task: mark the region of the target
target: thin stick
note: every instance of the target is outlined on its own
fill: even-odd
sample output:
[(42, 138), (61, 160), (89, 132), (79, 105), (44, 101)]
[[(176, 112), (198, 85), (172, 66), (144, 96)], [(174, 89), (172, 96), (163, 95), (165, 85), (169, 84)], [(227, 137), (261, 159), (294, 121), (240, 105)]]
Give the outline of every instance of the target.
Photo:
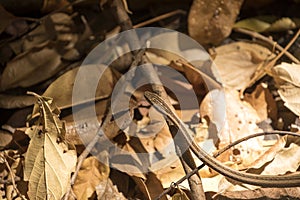
[[(217, 152), (213, 154), (213, 157), (217, 157), (229, 149), (238, 144), (244, 141), (248, 140), (252, 138), (261, 136), (266, 135), (272, 135), (276, 134), (281, 135), (288, 135), (300, 137), (300, 135), (297, 133), (286, 131), (271, 131), (269, 132), (264, 132), (253, 134), (247, 136), (237, 140), (231, 143)], [(160, 199), (165, 195), (169, 193), (174, 187), (180, 184), (187, 179), (197, 172), (205, 166), (205, 163), (203, 163), (197, 167), (174, 183), (157, 197), (156, 196), (155, 200), (159, 200)]]
[(4, 156), (2, 155), (1, 157), (3, 160), (6, 166), (9, 171), (11, 177), (11, 181), (14, 189), (20, 198), (24, 200), (28, 200), (24, 197), (25, 196), (21, 194), (16, 185), (15, 180), (15, 176), (11, 169), (11, 167), (10, 167), (8, 162)]
[(175, 11), (170, 12), (157, 16), (153, 18), (137, 24), (132, 27), (134, 28), (138, 28), (143, 27), (150, 24), (157, 22), (162, 20), (173, 16), (179, 14), (185, 14), (187, 13), (183, 10), (179, 9), (177, 10), (173, 10)]
[(267, 64), (260, 69), (257, 70), (254, 74), (253, 78), (248, 82), (246, 86), (240, 90), (240, 98), (242, 99), (244, 98), (243, 94), (246, 88), (250, 87), (251, 86), (257, 81), (268, 73), (269, 73), (272, 68), (275, 64), (282, 56), (292, 45), (296, 40), (300, 34), (300, 30), (299, 28), (297, 32), (295, 35), (290, 41), (286, 47), (272, 60)]
[[(285, 49), (278, 44), (278, 43), (267, 37), (259, 33), (249, 30), (241, 28), (234, 28), (234, 31), (248, 35), (254, 38), (256, 38), (268, 43), (269, 44), (273, 46), (279, 50), (279, 51), (283, 51)], [(285, 54), (289, 59), (295, 63), (300, 63), (300, 61), (290, 53), (287, 51), (286, 50)]]

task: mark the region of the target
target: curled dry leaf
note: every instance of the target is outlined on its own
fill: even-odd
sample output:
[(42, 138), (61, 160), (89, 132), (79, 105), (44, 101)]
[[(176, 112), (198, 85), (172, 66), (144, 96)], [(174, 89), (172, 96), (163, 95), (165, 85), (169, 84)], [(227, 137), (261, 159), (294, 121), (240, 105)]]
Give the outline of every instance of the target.
[(218, 44), (231, 33), (231, 30), (233, 26), (237, 16), (239, 14), (240, 8), (244, 0), (231, 0), (227, 1), (219, 0), (194, 0), (192, 5), (190, 11), (188, 19), (188, 28), (190, 36), (197, 40), (201, 44), (205, 45), (210, 44), (214, 44), (214, 45)]
[(216, 56), (214, 60), (216, 70), (212, 72), (218, 80), (220, 82), (226, 87), (238, 90), (247, 87), (247, 85), (254, 73), (267, 61), (273, 58), (275, 56), (268, 49), (260, 45), (244, 42), (237, 42), (229, 44), (216, 48)]
[(43, 124), (41, 129), (41, 124), (27, 129), (26, 132), (29, 136), (31, 138), (25, 158), (24, 180), (29, 181), (28, 186), (28, 195), (30, 199), (61, 199), (69, 186), (70, 176), (75, 167), (77, 158), (75, 150), (70, 149), (69, 145), (65, 143), (64, 139), (65, 129), (62, 123), (58, 118), (57, 114), (52, 111), (51, 107), (54, 107), (52, 99), (39, 96), (35, 94), (39, 101), (41, 112), (42, 114), (38, 121)]
[(300, 76), (299, 78), (300, 70), (300, 65), (296, 64), (282, 63), (281, 64), (274, 67), (271, 74), (273, 77), (276, 83), (277, 89), (278, 87), (278, 92), (280, 96), (284, 102), (284, 105), (288, 108), (295, 114), (300, 117)]

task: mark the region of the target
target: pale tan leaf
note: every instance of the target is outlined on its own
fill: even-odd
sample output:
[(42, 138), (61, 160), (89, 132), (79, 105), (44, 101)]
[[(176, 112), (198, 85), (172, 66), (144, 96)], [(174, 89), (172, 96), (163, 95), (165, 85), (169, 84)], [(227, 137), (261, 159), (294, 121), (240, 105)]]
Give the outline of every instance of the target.
[(272, 75), (275, 80), (278, 90), (278, 92), (285, 104), (284, 105), (288, 108), (295, 114), (299, 116), (300, 116), (300, 75), (299, 77), (300, 71), (300, 65), (295, 64), (281, 63), (281, 64), (274, 67), (272, 71)]
[(300, 148), (297, 144), (291, 143), (289, 147), (281, 149), (275, 156), (271, 163), (267, 165), (262, 173), (263, 174), (269, 175), (276, 174), (280, 175), (288, 173), (297, 171), (300, 165)]
[(262, 46), (255, 44), (244, 42), (237, 42), (229, 44), (216, 48), (216, 56), (214, 60), (216, 70), (212, 70), (216, 78), (226, 87), (238, 90), (246, 87), (251, 78), (258, 68), (262, 66), (264, 62), (273, 58), (274, 56), (268, 49)]
[[(225, 89), (223, 90), (213, 90), (209, 92), (202, 102), (200, 108), (200, 113), (203, 118), (208, 118), (210, 122), (209, 127), (209, 138), (213, 139), (215, 143), (219, 140), (219, 148), (221, 148), (236, 140), (251, 134), (263, 131), (255, 124), (260, 121), (260, 119), (257, 113), (249, 103), (241, 100), (238, 92), (234, 90)], [(231, 156), (238, 160), (242, 161), (242, 165), (246, 165), (253, 162), (263, 151), (262, 140), (264, 138), (258, 137), (259, 138), (254, 138), (235, 146), (239, 153)], [(229, 159), (227, 158), (223, 158), (224, 161)]]
[(28, 196), (32, 199), (61, 199), (65, 193), (69, 185), (70, 176), (75, 167), (77, 158), (75, 150), (69, 149), (69, 145), (65, 143), (64, 138), (65, 129), (62, 123), (58, 118), (56, 113), (53, 113), (51, 107), (54, 107), (51, 99), (35, 95), (38, 98), (42, 114), (38, 121), (43, 123), (42, 130), (40, 126), (29, 128), (26, 132), (31, 139), (25, 158), (24, 179), (28, 181)]

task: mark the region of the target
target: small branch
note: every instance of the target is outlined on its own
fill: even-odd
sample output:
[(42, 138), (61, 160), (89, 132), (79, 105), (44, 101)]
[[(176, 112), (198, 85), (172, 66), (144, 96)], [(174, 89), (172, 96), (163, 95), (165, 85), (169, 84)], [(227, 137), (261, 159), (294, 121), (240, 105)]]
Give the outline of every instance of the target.
[[(254, 38), (256, 38), (265, 42), (266, 42), (271, 45), (278, 49), (279, 51), (283, 51), (285, 49), (278, 44), (278, 43), (267, 37), (266, 37), (263, 35), (253, 31), (241, 28), (234, 28), (234, 31), (248, 35)], [(283, 53), (289, 58), (289, 59), (295, 63), (300, 63), (300, 61), (290, 53), (287, 51)]]
[(178, 14), (185, 14), (187, 13), (183, 10), (177, 9), (179, 10), (177, 10), (170, 12), (157, 16), (153, 18), (137, 24), (132, 27), (134, 28), (138, 28), (143, 27), (150, 24), (157, 22), (170, 17), (174, 16)]
[(22, 200), (28, 200), (24, 197), (25, 196), (21, 194), (16, 185), (15, 180), (15, 176), (11, 169), (11, 167), (10, 167), (8, 162), (5, 157), (6, 156), (1, 155), (1, 158), (3, 162), (4, 162), (6, 166), (9, 171), (9, 173), (11, 177), (11, 182), (13, 186), (14, 189), (18, 195)]
[(300, 28), (290, 41), (286, 47), (272, 60), (260, 69), (255, 72), (253, 77), (251, 79), (247, 84), (247, 86), (246, 86), (240, 90), (240, 96), (242, 100), (244, 98), (243, 94), (246, 88), (247, 88), (253, 85), (253, 84), (264, 76), (271, 71), (272, 68), (275, 64), (282, 56), (282, 55), (286, 53), (287, 51), (292, 45), (296, 40), (300, 34)]

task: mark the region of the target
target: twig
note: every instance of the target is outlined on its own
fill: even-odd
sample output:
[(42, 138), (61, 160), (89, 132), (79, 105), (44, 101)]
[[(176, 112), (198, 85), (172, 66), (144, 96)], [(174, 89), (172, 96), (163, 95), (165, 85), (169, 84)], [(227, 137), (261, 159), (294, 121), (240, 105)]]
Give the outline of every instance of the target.
[(300, 28), (295, 35), (290, 41), (286, 47), (272, 60), (267, 64), (260, 69), (256, 71), (254, 75), (244, 88), (243, 87), (240, 91), (240, 98), (242, 99), (244, 98), (243, 94), (246, 88), (250, 87), (251, 86), (257, 81), (265, 75), (270, 72), (270, 71), (275, 64), (282, 56), (291, 46), (296, 40), (300, 34)]
[(187, 13), (183, 10), (180, 9), (170, 12), (157, 16), (153, 18), (137, 24), (132, 27), (134, 28), (138, 28), (143, 27), (150, 24), (157, 22), (162, 20), (173, 16), (179, 14), (185, 14)]
[[(229, 149), (238, 144), (244, 141), (248, 140), (252, 138), (261, 136), (266, 135), (272, 135), (276, 134), (281, 135), (289, 135), (293, 136), (300, 137), (300, 135), (297, 133), (286, 131), (272, 131), (268, 132), (263, 132), (250, 135), (247, 136), (237, 140), (231, 143), (217, 152), (213, 154), (213, 157), (217, 157)], [(205, 166), (205, 163), (203, 163), (197, 167), (174, 183), (157, 197), (156, 196), (155, 200), (159, 200), (160, 199), (165, 195), (169, 193), (173, 188), (173, 185), (178, 185), (196, 173)]]
[[(259, 33), (249, 30), (241, 28), (234, 28), (234, 31), (241, 33), (246, 34), (254, 38), (256, 38), (268, 43), (269, 44), (273, 46), (279, 50), (279, 51), (283, 51), (285, 49), (278, 44), (278, 43), (267, 37)], [(300, 61), (290, 53), (287, 51), (286, 50), (285, 54), (289, 59), (295, 63), (300, 63)]]
[(25, 196), (21, 194), (16, 185), (15, 180), (15, 176), (11, 169), (11, 167), (10, 167), (8, 162), (5, 157), (6, 156), (1, 155), (1, 158), (4, 162), (6, 166), (9, 171), (9, 173), (11, 177), (11, 182), (12, 184), (14, 189), (20, 198), (24, 200), (28, 200), (24, 197)]

